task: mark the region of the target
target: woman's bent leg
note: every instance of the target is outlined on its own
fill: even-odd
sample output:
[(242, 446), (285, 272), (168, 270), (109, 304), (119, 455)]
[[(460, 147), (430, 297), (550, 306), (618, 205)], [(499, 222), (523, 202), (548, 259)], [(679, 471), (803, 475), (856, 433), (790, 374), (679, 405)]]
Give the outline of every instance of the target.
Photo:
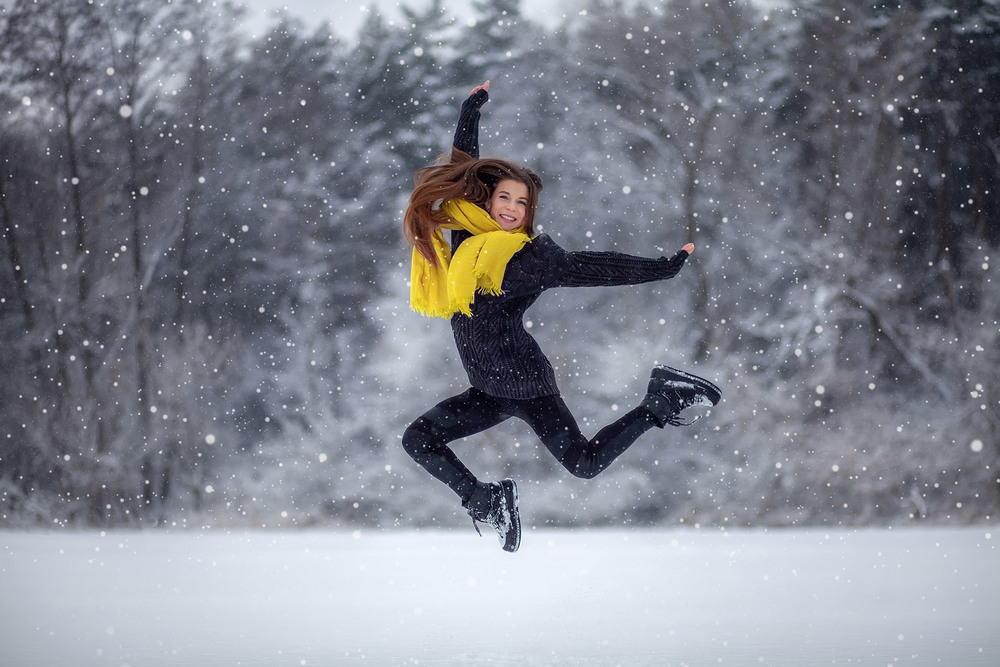
[(477, 479), (446, 444), (451, 441), (483, 431), (511, 417), (503, 409), (504, 401), (488, 395), (473, 388), (459, 395), (444, 400), (413, 422), (403, 434), (402, 445), (408, 454), (427, 471), (454, 491), (466, 503), (477, 486)]
[(657, 424), (648, 411), (640, 407), (632, 410), (619, 419), (604, 428), (592, 439), (588, 440), (581, 432), (574, 417), (560, 396), (551, 396), (519, 402), (520, 410), (517, 415), (529, 424), (555, 458), (575, 476), (590, 479), (602, 472), (644, 433)]

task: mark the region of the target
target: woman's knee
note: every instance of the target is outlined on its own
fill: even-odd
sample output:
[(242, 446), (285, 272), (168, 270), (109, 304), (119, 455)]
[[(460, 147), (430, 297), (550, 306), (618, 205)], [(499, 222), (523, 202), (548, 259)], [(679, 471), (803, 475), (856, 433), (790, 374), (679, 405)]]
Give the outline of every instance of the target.
[(433, 437), (427, 428), (426, 419), (421, 418), (408, 426), (405, 430), (402, 436), (401, 443), (403, 448), (412, 458), (429, 452), (434, 449), (433, 442)]
[(563, 464), (570, 473), (575, 477), (582, 479), (592, 479), (602, 472), (604, 468), (593, 465), (593, 463), (585, 461), (578, 461), (572, 464), (564, 462)]
[(567, 429), (542, 438), (543, 443), (549, 451), (564, 468), (575, 477), (583, 479), (591, 479), (601, 472), (602, 468), (595, 464), (595, 460), (590, 451), (590, 446), (586, 438), (577, 431)]

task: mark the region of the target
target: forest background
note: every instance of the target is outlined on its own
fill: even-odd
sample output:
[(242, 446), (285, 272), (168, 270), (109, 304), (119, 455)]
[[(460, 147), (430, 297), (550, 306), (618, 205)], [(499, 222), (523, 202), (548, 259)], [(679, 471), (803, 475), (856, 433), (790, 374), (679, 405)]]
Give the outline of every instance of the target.
[(591, 2), (553, 27), (522, 18), (517, 0), (473, 0), (472, 16), (452, 17), (434, 0), (392, 22), (372, 13), (354, 41), (280, 17), (256, 38), (235, 29), (242, 10), (224, 2), (14, 0), (0, 17), (0, 526), (447, 526), (468, 520), (450, 492), (410, 461), (398, 444), (404, 426), (435, 402), (467, 387), (446, 322), (417, 316), (407, 309), (408, 256), (398, 227), (414, 172), (448, 149), (461, 99), (473, 85), (491, 78), (493, 98), (484, 109), (482, 150), (530, 164), (546, 181), (538, 220), (567, 249), (666, 255), (692, 240), (699, 249), (676, 280), (632, 288), (561, 290), (547, 293), (528, 314), (530, 328), (554, 362), (565, 398), (589, 434), (638, 403), (653, 363), (669, 363), (717, 380), (725, 397), (709, 418), (688, 429), (650, 432), (602, 477), (586, 482), (567, 475), (519, 422), (455, 444), (482, 478), (516, 475), (530, 525), (845, 525), (995, 522), (1000, 502), (1000, 2), (987, 0), (844, 3), (812, 0), (766, 9), (744, 1)]

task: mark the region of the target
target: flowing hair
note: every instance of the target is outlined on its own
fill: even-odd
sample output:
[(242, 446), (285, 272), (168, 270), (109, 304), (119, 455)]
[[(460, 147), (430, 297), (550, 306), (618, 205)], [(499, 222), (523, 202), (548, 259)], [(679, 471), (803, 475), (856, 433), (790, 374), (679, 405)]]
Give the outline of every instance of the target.
[(476, 158), (454, 147), (451, 154), (442, 155), (438, 164), (420, 169), (415, 173), (415, 184), (403, 220), (403, 231), (406, 242), (415, 247), (432, 265), (437, 263), (431, 239), (433, 231), (450, 220), (440, 208), (440, 202), (453, 199), (464, 199), (483, 208), (487, 205), (497, 185), (501, 180), (510, 179), (524, 184), (528, 190), (528, 205), (521, 230), (530, 237), (534, 236), (534, 216), (542, 183), (538, 175), (518, 164), (497, 158)]

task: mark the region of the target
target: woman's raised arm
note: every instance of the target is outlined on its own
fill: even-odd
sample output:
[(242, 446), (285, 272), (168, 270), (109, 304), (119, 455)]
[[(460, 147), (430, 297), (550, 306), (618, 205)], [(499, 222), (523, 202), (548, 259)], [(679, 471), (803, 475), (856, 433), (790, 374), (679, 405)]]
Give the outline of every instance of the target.
[(480, 114), (479, 108), (489, 99), (489, 80), (472, 89), (463, 103), (453, 142), (453, 147), (475, 158), (479, 158), (479, 144), (478, 137)]

